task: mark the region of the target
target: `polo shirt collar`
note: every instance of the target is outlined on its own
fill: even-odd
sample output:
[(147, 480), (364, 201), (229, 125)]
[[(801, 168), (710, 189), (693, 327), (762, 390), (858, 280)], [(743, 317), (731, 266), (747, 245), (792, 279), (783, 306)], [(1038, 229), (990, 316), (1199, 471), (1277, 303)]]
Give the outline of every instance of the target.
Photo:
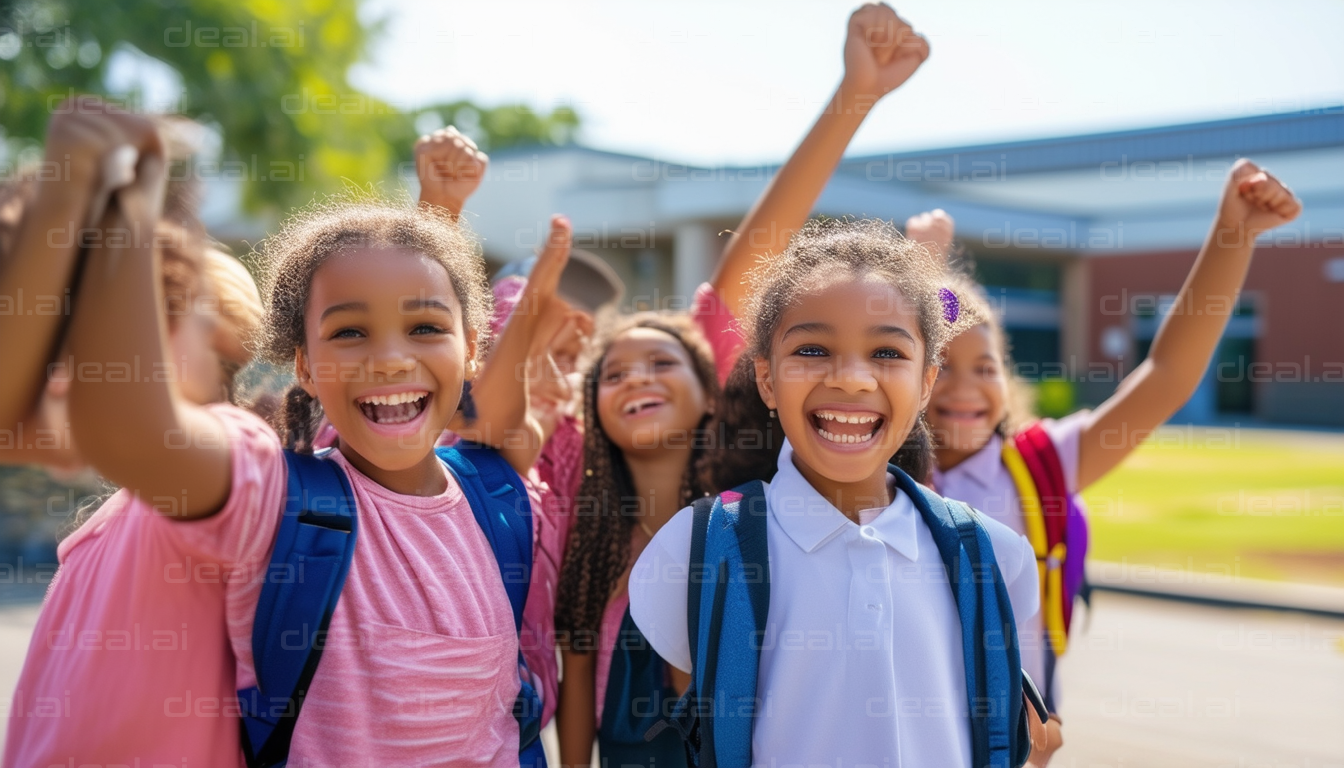
[(979, 486), (987, 492), (999, 487), (1000, 475), (1006, 471), (1002, 463), (1002, 439), (996, 431), (984, 447), (947, 472), (942, 471), (935, 467), (933, 471), (933, 482), (935, 490), (941, 494), (946, 487), (946, 481), (950, 477), (968, 480)]
[[(851, 521), (811, 486), (794, 464), (792, 446), (785, 440), (780, 453), (777, 473), (770, 483), (767, 493), (768, 508), (778, 524), (800, 549), (811, 554), (845, 530), (857, 530), (861, 527)], [(917, 558), (919, 513), (907, 496), (897, 489), (891, 503), (869, 524), (861, 528), (912, 561)]]

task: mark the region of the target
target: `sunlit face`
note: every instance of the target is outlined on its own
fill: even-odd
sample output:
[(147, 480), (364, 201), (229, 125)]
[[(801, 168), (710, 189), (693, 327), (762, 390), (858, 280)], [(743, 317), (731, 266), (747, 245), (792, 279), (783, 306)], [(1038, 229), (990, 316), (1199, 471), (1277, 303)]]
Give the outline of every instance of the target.
[(464, 382), (474, 374), (475, 333), (465, 330), (461, 306), (444, 267), (423, 253), (397, 249), (374, 249), (339, 253), (328, 258), (314, 273), (305, 314), (306, 348), (297, 351), (296, 372), (305, 390), (321, 402), (324, 413), (339, 435), (340, 450), (358, 466), (364, 463), (385, 471), (407, 470), (425, 460), (458, 407)]
[(709, 407), (708, 396), (697, 375), (691, 355), (676, 338), (660, 330), (649, 328), (632, 328), (619, 335), (610, 346), (598, 371), (597, 412), (601, 428), (612, 442), (623, 451), (669, 447), (690, 448), (696, 430)]
[(756, 359), (758, 383), (763, 401), (776, 412), (793, 449), (795, 464), (810, 482), (860, 483), (885, 473), (888, 460), (902, 446), (931, 393), (936, 368), (924, 364), (925, 348), (919, 328), (918, 311), (895, 286), (876, 278), (845, 275), (821, 283), (799, 298), (784, 314), (772, 340), (770, 357)]
[(984, 447), (1005, 415), (1008, 395), (1007, 378), (1002, 354), (989, 327), (985, 325), (978, 325), (960, 334), (944, 350), (944, 361), (935, 386), (926, 419), (932, 431), (933, 440), (942, 457), (963, 458)]

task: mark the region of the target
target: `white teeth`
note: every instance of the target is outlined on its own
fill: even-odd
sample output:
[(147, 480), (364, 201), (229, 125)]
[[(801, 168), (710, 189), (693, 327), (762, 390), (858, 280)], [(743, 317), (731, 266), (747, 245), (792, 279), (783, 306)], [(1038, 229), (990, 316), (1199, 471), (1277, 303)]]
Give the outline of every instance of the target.
[(358, 398), (357, 402), (364, 404), (387, 405), (397, 405), (411, 402), (419, 400), (430, 394), (426, 391), (415, 391), (411, 392), (396, 393), (389, 395), (375, 395)]
[(653, 398), (641, 398), (630, 402), (624, 407), (623, 412), (626, 415), (634, 414), (646, 406), (660, 404), (665, 401), (659, 398)]
[(847, 444), (865, 443), (873, 438), (876, 433), (871, 433), (862, 436), (854, 435), (842, 435), (831, 433), (823, 429), (818, 429), (818, 433), (826, 439), (833, 442)]
[(842, 412), (823, 411), (819, 411), (815, 414), (819, 419), (837, 421), (843, 423), (860, 424), (876, 422), (880, 417), (872, 414), (850, 414)]

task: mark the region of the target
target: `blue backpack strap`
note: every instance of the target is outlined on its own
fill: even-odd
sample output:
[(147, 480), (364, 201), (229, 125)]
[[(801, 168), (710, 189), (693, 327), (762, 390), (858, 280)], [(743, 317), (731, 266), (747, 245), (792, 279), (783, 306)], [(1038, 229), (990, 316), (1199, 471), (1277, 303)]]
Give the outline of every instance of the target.
[(329, 625), (349, 570), (357, 538), (357, 512), (348, 480), (339, 466), (322, 458), (284, 451), (288, 472), (285, 506), (258, 601), (252, 636), (252, 648), (257, 685), (238, 692), (241, 716), (241, 741), (249, 768), (285, 765), (296, 720), (320, 661)]
[(696, 501), (688, 591), (688, 628), (693, 661), (692, 686), (678, 706), (679, 730), (699, 738), (689, 742), (699, 768), (709, 768), (751, 765), (751, 733), (759, 707), (756, 696), (760, 649), (768, 615), (770, 587), (766, 502), (763, 483), (753, 481), (712, 499)]
[[(513, 613), (516, 632), (520, 633), (532, 570), (533, 545), (531, 504), (522, 479), (496, 449), (463, 440), (453, 447), (437, 448), (436, 452), (458, 482), (478, 524), (485, 535), (494, 554)], [(522, 768), (542, 768), (546, 764), (539, 736), (542, 704), (520, 650), (519, 659), (520, 691), (513, 708), (520, 730), (520, 761)]]
[(1023, 682), (1012, 606), (988, 536), (975, 511), (961, 502), (949, 500), (920, 485), (894, 465), (889, 467), (900, 489), (910, 497), (923, 516), (943, 559), (956, 603), (961, 624), (974, 768), (1016, 768), (1024, 763), (1030, 751), (1022, 700)]
[[(702, 736), (701, 719), (702, 700), (698, 692), (699, 672), (703, 667), (700, 655), (700, 624), (702, 591), (705, 581), (712, 581), (705, 573), (705, 551), (709, 517), (717, 501), (717, 497), (705, 497), (693, 501), (692, 537), (688, 572), (687, 599), (688, 643), (693, 666), (692, 679), (686, 691), (674, 705), (667, 723), (677, 730), (686, 745), (689, 765), (697, 767), (714, 764), (712, 756), (706, 761), (701, 759)], [(663, 726), (656, 725), (646, 733), (646, 740), (653, 740), (661, 731)], [(712, 695), (708, 701), (712, 706)]]

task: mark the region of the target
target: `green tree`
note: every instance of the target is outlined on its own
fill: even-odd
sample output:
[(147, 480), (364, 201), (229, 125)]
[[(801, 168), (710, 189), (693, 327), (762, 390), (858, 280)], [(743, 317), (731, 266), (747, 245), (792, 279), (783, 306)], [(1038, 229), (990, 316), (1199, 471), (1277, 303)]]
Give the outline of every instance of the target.
[(349, 182), (360, 184), (388, 179), (398, 163), (409, 161), (417, 128), (435, 120), (477, 119), (468, 132), (495, 149), (523, 142), (562, 143), (572, 140), (579, 119), (564, 107), (542, 117), (523, 105), (482, 108), (462, 101), (407, 114), (351, 86), (346, 75), (351, 66), (361, 60), (382, 26), (360, 24), (356, 0), (101, 0), (0, 0), (0, 118), (11, 150), (39, 142), (52, 109), (73, 93), (93, 93), (114, 97), (130, 109), (155, 108), (145, 88), (113, 91), (114, 62), (159, 62), (173, 93), (176, 111), (217, 128), (224, 140), (223, 165), (214, 172), (246, 179), (244, 203), (249, 210), (282, 209)]

